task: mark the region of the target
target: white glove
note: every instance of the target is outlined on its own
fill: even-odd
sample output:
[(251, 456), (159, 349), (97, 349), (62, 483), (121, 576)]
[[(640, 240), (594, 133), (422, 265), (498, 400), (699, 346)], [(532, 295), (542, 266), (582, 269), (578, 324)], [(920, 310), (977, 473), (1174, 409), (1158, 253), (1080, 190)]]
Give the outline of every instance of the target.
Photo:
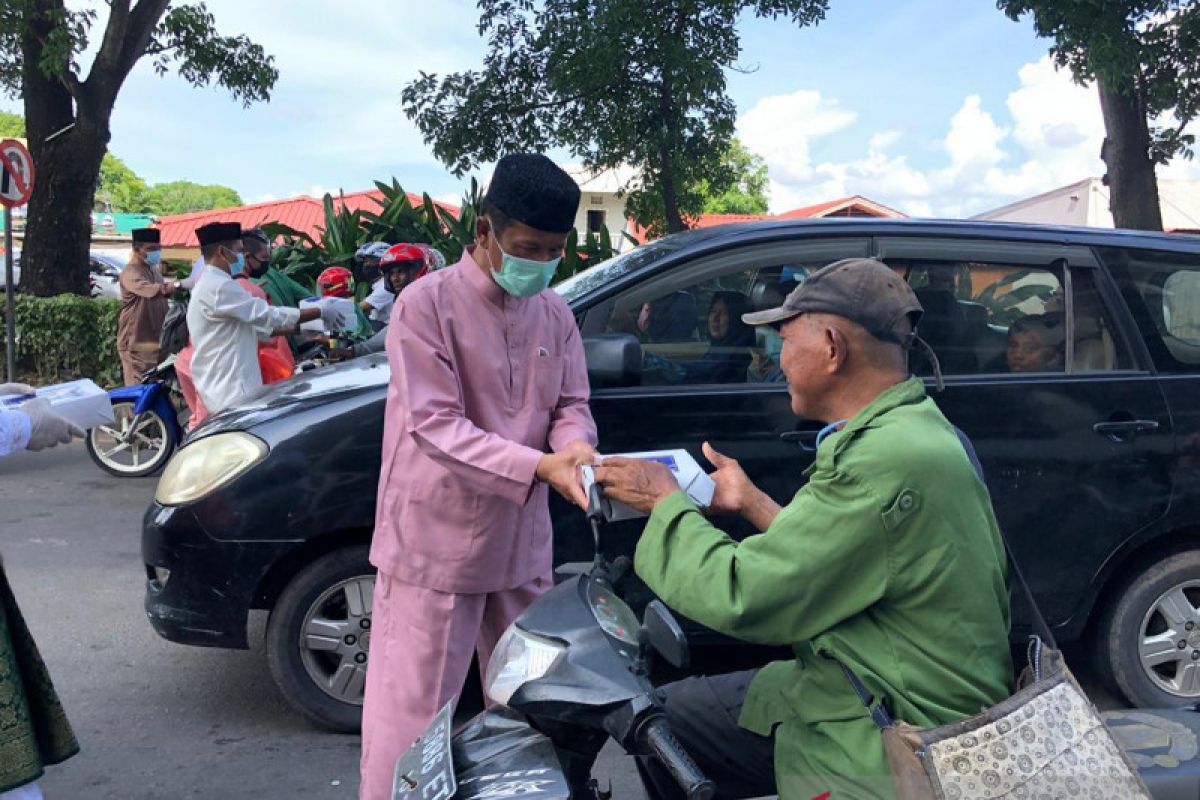
[(322, 298), (323, 302), (319, 305), (321, 318), (326, 330), (333, 331), (340, 330), (343, 326), (343, 321), (342, 316), (335, 305), (326, 298)]
[(53, 412), (50, 403), (43, 399), (34, 399), (22, 405), (18, 411), (27, 415), (31, 423), (31, 436), (26, 448), (31, 451), (37, 451), (63, 443), (69, 443), (73, 437), (84, 437), (84, 431), (66, 419)]
[(33, 387), (29, 385), (20, 383), (4, 383), (0, 385), (0, 396), (13, 395), (32, 395), (35, 391)]

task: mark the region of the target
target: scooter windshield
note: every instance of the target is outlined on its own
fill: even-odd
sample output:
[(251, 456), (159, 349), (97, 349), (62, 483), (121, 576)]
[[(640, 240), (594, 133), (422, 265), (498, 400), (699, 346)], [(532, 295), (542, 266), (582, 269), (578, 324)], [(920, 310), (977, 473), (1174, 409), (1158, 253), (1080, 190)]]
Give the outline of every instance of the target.
[(629, 606), (607, 587), (594, 580), (588, 580), (586, 594), (588, 606), (600, 627), (609, 636), (629, 644), (636, 645), (639, 623)]

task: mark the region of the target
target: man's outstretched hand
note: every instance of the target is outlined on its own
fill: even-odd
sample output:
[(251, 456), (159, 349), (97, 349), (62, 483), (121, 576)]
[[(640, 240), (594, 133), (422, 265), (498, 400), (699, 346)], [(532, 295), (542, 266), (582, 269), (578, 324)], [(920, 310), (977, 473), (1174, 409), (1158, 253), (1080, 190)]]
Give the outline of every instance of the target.
[(702, 448), (705, 458), (717, 468), (709, 477), (715, 482), (715, 489), (712, 502), (705, 512), (712, 514), (730, 514), (744, 517), (760, 531), (765, 530), (781, 509), (773, 500), (755, 486), (742, 469), (738, 461), (715, 450), (708, 442), (704, 442)]
[(561, 451), (542, 456), (537, 467), (536, 474), (537, 479), (548, 484), (566, 499), (585, 510), (588, 504), (583, 488), (579, 467), (593, 462), (597, 456), (595, 449), (588, 443), (582, 440), (574, 440)]
[(639, 512), (650, 513), (657, 503), (681, 489), (669, 467), (657, 462), (613, 456), (604, 458), (595, 468), (595, 478), (603, 487), (603, 496), (622, 503)]

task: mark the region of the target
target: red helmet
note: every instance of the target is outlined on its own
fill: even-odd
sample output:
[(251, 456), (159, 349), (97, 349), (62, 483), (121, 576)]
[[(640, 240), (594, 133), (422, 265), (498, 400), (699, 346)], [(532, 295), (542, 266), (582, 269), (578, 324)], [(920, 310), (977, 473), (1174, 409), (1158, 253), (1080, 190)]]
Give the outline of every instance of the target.
[[(429, 270), (427, 255), (420, 245), (402, 243), (391, 246), (380, 258), (379, 268), (385, 280), (392, 269), (416, 270), (409, 282), (413, 281), (427, 274)], [(385, 284), (391, 291), (391, 283), (388, 279)]]
[(320, 295), (345, 298), (354, 298), (354, 279), (351, 271), (345, 267), (335, 266), (327, 268), (317, 277), (317, 286)]

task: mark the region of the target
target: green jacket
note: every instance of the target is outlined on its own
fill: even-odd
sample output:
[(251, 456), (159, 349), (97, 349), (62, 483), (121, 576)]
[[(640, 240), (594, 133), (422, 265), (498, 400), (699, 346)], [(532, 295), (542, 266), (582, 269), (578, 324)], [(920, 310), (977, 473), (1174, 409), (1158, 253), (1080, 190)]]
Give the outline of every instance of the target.
[(254, 283), (264, 288), (274, 305), (281, 306), (298, 307), (301, 300), (315, 296), (314, 292), (311, 287), (306, 287), (273, 267), (269, 267), (262, 277), (253, 279)]
[(680, 491), (656, 506), (635, 553), (637, 574), (675, 610), (720, 632), (754, 643), (791, 646), (797, 656), (764, 667), (751, 684), (738, 724), (764, 736), (775, 730), (775, 770), (781, 798), (807, 800), (831, 790), (833, 799), (887, 797), (893, 790), (880, 735), (831, 655), (848, 665), (899, 719), (920, 726), (935, 726), (965, 718), (1009, 696), (1013, 674), (1008, 642), (1009, 619), (1005, 554), (987, 491), (976, 475), (954, 430), (926, 394), (920, 379), (911, 379), (886, 390), (842, 429), (823, 440), (804, 486), (764, 533), (736, 542), (711, 525)]

